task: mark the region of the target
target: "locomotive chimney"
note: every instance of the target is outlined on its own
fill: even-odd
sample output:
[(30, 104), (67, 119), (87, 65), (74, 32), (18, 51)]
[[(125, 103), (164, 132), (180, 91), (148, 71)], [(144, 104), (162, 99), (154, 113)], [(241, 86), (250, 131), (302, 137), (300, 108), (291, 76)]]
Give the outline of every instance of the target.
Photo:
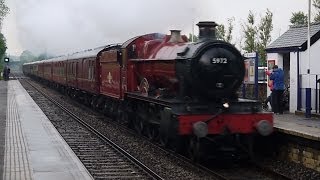
[(215, 28), (218, 24), (214, 23), (216, 22), (210, 21), (202, 21), (197, 24), (199, 28), (199, 40), (210, 39), (211, 39), (215, 40), (216, 38), (216, 28)]
[(180, 33), (182, 31), (178, 30), (170, 30), (171, 32), (171, 34), (169, 42), (175, 43), (182, 42), (183, 42), (183, 40)]

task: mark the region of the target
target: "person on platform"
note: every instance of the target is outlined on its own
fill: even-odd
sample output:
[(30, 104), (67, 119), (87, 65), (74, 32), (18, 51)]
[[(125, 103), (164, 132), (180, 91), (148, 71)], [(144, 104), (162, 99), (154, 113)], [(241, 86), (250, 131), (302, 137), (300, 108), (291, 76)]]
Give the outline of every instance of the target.
[(270, 76), (270, 80), (273, 80), (273, 84), (272, 99), (272, 104), (273, 112), (276, 114), (283, 114), (283, 108), (284, 108), (282, 104), (283, 98), (283, 93), (285, 88), (284, 83), (284, 74), (283, 70), (276, 65), (273, 66), (273, 71)]
[(3, 70), (3, 77), (5, 81), (8, 80), (8, 68), (6, 65)]
[[(266, 108), (268, 105), (269, 102), (270, 104), (270, 106), (273, 112), (272, 106), (273, 108), (272, 103), (273, 103), (272, 100), (273, 83), (273, 82), (274, 81), (269, 79), (268, 84), (269, 89), (270, 87), (270, 92), (271, 92), (269, 96), (266, 98), (265, 103), (264, 101)], [(271, 71), (266, 70), (265, 72), (267, 76), (270, 76), (271, 75)]]

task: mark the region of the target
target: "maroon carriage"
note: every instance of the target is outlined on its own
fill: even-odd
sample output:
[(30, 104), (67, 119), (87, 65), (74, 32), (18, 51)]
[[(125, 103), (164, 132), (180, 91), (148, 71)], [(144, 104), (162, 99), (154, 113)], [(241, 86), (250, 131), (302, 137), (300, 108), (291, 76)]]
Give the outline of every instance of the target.
[[(67, 85), (66, 78), (66, 58), (65, 56), (63, 57), (53, 58), (52, 61), (52, 80), (58, 88), (59, 87), (63, 87)], [(45, 62), (48, 63), (50, 62)]]

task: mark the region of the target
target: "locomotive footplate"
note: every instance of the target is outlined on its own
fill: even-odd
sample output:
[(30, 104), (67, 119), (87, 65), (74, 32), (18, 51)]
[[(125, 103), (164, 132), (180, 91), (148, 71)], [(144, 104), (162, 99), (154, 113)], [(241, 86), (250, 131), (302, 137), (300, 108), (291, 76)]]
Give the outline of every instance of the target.
[(161, 98), (154, 96), (145, 96), (140, 94), (142, 93), (138, 92), (127, 92), (126, 94), (128, 98), (130, 98), (145, 101), (143, 102), (148, 102), (171, 107), (172, 105), (186, 103), (185, 101), (180, 100), (176, 98), (167, 99), (163, 98)]
[(248, 113), (267, 113), (262, 111), (260, 102), (255, 100), (241, 99), (241, 98), (228, 102), (228, 108), (224, 108), (224, 102), (201, 102), (186, 100), (175, 98), (166, 99), (164, 98), (158, 98), (155, 96), (144, 96), (140, 94), (142, 93), (136, 92), (129, 92), (131, 93), (126, 93), (127, 97), (133, 99), (139, 100), (160, 105), (164, 107), (169, 107), (172, 109), (172, 113), (178, 115), (183, 115), (187, 114), (191, 115), (204, 114), (214, 114), (222, 110), (226, 113), (241, 113), (239, 114)]

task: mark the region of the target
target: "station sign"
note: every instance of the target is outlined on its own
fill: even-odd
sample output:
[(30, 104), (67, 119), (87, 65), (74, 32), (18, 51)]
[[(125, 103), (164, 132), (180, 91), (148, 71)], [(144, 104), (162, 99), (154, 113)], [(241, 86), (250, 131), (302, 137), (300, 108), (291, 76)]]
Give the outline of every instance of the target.
[(244, 57), (249, 58), (256, 58), (257, 54), (256, 56), (257, 53), (255, 52), (251, 52), (253, 53), (246, 53), (245, 52)]
[(254, 53), (245, 53), (243, 56), (247, 58), (247, 59), (244, 60), (245, 66), (245, 72), (244, 83), (247, 84), (255, 84), (255, 82), (256, 74), (255, 76), (256, 70), (256, 63), (257, 53), (253, 52)]

